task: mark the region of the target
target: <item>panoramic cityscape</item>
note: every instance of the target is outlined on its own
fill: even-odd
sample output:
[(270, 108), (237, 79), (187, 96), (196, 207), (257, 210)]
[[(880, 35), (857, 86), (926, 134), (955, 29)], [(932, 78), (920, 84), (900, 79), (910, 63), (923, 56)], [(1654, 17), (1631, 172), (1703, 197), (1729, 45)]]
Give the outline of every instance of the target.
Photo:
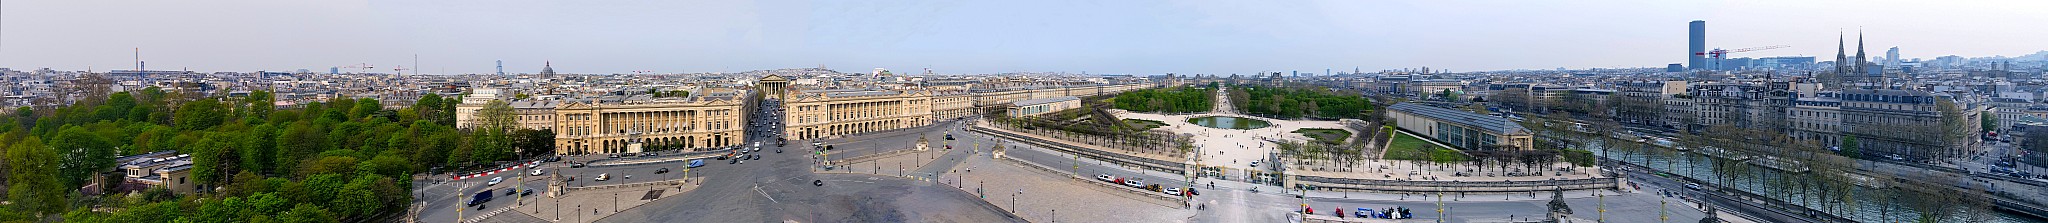
[(2048, 2), (1768, 1), (1662, 2), (1594, 1), (1380, 2), (1075, 1), (957, 2), (698, 1), (593, 3), (532, 0), (432, 2), (382, 1), (306, 2), (230, 1), (110, 1), (0, 2), (0, 209), (0, 222), (1627, 222), (2048, 222), (2048, 41), (2048, 29), (2028, 29), (2048, 19)]

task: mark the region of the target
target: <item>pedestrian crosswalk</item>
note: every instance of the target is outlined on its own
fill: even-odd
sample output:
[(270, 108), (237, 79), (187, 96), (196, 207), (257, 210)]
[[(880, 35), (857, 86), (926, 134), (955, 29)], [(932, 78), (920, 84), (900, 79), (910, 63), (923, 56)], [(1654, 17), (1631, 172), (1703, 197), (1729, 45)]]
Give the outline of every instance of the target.
[(480, 214), (468, 219), (464, 219), (463, 223), (476, 223), (494, 216), (501, 213), (511, 210), (512, 206), (503, 206), (505, 207), (500, 207), (491, 211)]

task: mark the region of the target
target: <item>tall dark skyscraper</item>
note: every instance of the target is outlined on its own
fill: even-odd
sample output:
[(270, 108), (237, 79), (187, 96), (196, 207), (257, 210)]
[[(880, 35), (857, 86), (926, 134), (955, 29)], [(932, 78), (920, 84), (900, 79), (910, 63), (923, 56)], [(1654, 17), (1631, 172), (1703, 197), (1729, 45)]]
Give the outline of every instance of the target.
[(1705, 39), (1705, 22), (1702, 20), (1696, 20), (1689, 23), (1689, 42), (1687, 55), (1689, 68), (1695, 70), (1704, 69), (1708, 68), (1707, 60), (1702, 53), (1706, 52)]

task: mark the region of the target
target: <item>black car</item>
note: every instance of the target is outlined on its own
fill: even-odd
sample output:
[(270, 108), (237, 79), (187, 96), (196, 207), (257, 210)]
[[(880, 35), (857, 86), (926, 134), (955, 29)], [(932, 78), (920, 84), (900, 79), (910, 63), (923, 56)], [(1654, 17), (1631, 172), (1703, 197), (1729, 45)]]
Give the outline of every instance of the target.
[(575, 168), (581, 168), (587, 166), (583, 163), (581, 163), (571, 162), (571, 163), (570, 167)]
[(505, 193), (505, 195), (513, 195), (517, 193), (519, 191), (516, 189), (507, 189)]
[(656, 174), (663, 174), (669, 172), (669, 169), (667, 168), (660, 168), (655, 171)]
[(523, 196), (531, 195), (533, 192), (533, 190), (531, 189), (525, 189), (519, 194)]
[(954, 140), (954, 137), (950, 134), (946, 134), (945, 137), (946, 140)]

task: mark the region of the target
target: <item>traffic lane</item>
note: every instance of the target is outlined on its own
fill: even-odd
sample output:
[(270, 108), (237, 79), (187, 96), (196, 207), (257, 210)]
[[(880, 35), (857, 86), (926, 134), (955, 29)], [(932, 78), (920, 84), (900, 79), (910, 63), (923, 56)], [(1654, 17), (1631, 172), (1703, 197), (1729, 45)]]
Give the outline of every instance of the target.
[[(1146, 175), (1135, 171), (1104, 164), (1100, 161), (1082, 158), (1079, 167), (1079, 173), (1075, 173), (1074, 166), (1075, 159), (1070, 156), (1051, 154), (1041, 149), (1021, 148), (1006, 150), (1004, 155), (1050, 167), (1056, 171), (1079, 175), (1085, 178), (1094, 179), (1099, 174), (1108, 174), (1115, 178), (1129, 178), (1136, 177), (1148, 184), (1158, 184), (1164, 187), (1186, 187), (1190, 186), (1182, 179), (1160, 179), (1156, 176)], [(1206, 188), (1196, 188), (1199, 192)]]
[(1722, 208), (1733, 208), (1737, 211), (1753, 216), (1767, 218), (1772, 222), (1806, 222), (1805, 220), (1774, 211), (1767, 210), (1745, 204), (1736, 204), (1732, 201), (1716, 195), (1712, 195), (1702, 191), (1694, 190), (1684, 187), (1685, 183), (1670, 179), (1639, 172), (1628, 171), (1632, 179), (1645, 179), (1651, 187), (1643, 191), (1659, 196), (1654, 191), (1668, 191), (1678, 195), (1694, 198), (1698, 202), (1707, 202)]
[[(556, 169), (548, 171), (558, 171), (561, 176), (556, 180), (563, 180), (573, 187), (596, 186), (645, 182), (659, 180), (668, 180), (681, 178), (687, 162), (674, 162), (654, 164), (639, 164), (612, 166)], [(715, 165), (719, 165), (724, 163), (713, 164), (715, 160), (707, 159), (705, 167), (696, 168), (690, 171), (701, 171)], [(608, 174), (610, 179), (603, 181), (596, 180), (597, 176)], [(670, 169), (669, 173), (656, 174), (657, 169), (666, 168)], [(548, 178), (550, 174), (544, 174), (540, 176), (528, 176), (527, 179), (538, 178)], [(569, 181), (572, 176), (574, 181)]]
[(1299, 200), (1289, 196), (1251, 192), (1246, 189), (1216, 189), (1205, 192), (1210, 194), (1195, 197), (1195, 203), (1202, 205), (1196, 216), (1197, 222), (1279, 222), (1290, 217), (1286, 214), (1295, 210), (1300, 204)]
[[(436, 190), (437, 194), (431, 195), (432, 199), (427, 202), (418, 219), (455, 219), (459, 217), (473, 217), (477, 215), (476, 211), (511, 205), (516, 202), (516, 197), (504, 196), (502, 188), (507, 188), (511, 185), (520, 183), (514, 178), (508, 178), (497, 185), (487, 185), (487, 181), (494, 176), (503, 177), (511, 174), (497, 174), (497, 175), (460, 180), (450, 181), (444, 187), (452, 189)], [(492, 193), (493, 199), (477, 205), (469, 205), (475, 194), (487, 191)]]

